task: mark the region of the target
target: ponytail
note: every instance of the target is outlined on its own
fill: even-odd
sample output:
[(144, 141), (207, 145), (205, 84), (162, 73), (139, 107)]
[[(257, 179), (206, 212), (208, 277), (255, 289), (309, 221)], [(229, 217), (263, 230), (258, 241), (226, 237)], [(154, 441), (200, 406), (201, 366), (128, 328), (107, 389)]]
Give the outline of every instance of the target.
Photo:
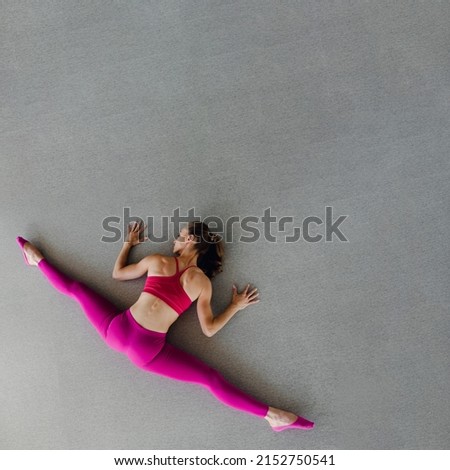
[(208, 278), (212, 279), (219, 273), (223, 271), (222, 266), (222, 262), (224, 254), (224, 243), (219, 234), (210, 232), (207, 224), (203, 222), (195, 221), (189, 223), (187, 228), (189, 235), (193, 235), (198, 243), (195, 245), (198, 253), (197, 265), (205, 274)]

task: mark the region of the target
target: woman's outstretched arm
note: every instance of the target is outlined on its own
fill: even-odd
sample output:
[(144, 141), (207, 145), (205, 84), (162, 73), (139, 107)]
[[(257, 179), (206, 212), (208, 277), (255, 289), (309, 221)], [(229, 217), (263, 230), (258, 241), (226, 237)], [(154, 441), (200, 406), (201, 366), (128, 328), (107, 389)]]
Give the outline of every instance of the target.
[(197, 311), (202, 330), (206, 336), (211, 337), (225, 326), (237, 312), (247, 307), (248, 305), (259, 302), (258, 296), (256, 288), (250, 292), (247, 291), (250, 284), (248, 284), (246, 288), (242, 293), (238, 293), (236, 288), (233, 284), (233, 299), (229, 306), (220, 314), (214, 317), (210, 303), (212, 295), (212, 286), (210, 280), (207, 279), (197, 302)]
[(129, 252), (132, 246), (130, 242), (124, 242), (124, 243), (119, 254), (114, 266), (112, 276), (115, 279), (119, 279), (119, 274), (122, 269), (126, 266)]
[[(127, 239), (124, 243), (113, 268), (112, 278), (120, 280), (126, 280), (135, 279), (141, 277), (144, 273), (148, 271), (151, 255), (144, 258), (138, 263), (126, 266), (129, 252), (132, 247), (140, 243), (139, 237), (141, 232), (147, 227), (140, 224), (134, 223), (128, 226), (128, 234)], [(143, 239), (146, 240), (147, 236)]]

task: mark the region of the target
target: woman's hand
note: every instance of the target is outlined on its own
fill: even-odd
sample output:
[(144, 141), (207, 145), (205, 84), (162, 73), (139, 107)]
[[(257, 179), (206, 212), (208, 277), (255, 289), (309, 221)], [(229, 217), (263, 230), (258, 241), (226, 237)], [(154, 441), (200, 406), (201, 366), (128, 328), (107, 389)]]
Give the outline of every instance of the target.
[(246, 288), (242, 293), (238, 293), (235, 285), (233, 283), (233, 295), (232, 304), (236, 306), (240, 310), (245, 308), (251, 304), (258, 303), (261, 299), (256, 299), (258, 295), (256, 288), (250, 291), (248, 291), (250, 284), (247, 284)]
[[(137, 245), (137, 244), (141, 243), (140, 239), (140, 235), (147, 226), (147, 225), (142, 226), (142, 223), (133, 222), (128, 225), (128, 234), (126, 242), (133, 246)], [(148, 239), (148, 237), (144, 237), (143, 241), (149, 240)]]

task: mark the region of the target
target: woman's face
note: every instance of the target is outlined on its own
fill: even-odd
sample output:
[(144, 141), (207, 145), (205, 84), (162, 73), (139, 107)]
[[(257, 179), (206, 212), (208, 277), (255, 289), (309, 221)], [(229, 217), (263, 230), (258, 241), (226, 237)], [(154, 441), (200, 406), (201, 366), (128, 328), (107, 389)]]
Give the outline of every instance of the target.
[(182, 228), (184, 229), (181, 229), (179, 234), (175, 237), (174, 244), (174, 251), (177, 251), (185, 247), (186, 243), (186, 239), (188, 235), (188, 231), (186, 228)]

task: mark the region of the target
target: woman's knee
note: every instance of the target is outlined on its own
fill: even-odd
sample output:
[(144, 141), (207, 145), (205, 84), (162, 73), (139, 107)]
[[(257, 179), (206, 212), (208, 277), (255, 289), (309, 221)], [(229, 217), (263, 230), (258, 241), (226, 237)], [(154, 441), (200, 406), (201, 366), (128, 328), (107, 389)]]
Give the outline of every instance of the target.
[(67, 279), (65, 286), (67, 292), (69, 296), (77, 300), (83, 295), (86, 290), (86, 286), (81, 282), (77, 280), (73, 279)]
[(207, 378), (208, 377), (207, 383), (209, 387), (209, 388), (216, 389), (222, 387), (222, 386), (225, 381), (225, 380), (222, 374), (216, 369), (212, 367), (210, 367), (209, 366)]

